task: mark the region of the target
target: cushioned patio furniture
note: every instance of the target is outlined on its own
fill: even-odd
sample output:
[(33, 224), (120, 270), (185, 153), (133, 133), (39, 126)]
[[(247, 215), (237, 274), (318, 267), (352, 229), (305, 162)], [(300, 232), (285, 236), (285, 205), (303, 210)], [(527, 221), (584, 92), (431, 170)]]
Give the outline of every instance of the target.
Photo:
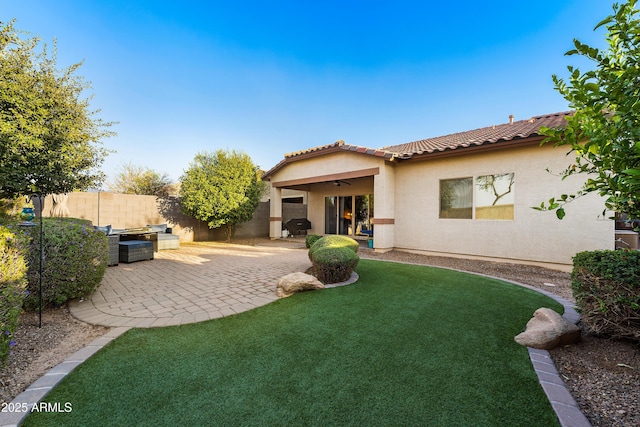
[(109, 253), (108, 262), (107, 266), (117, 266), (119, 262), (119, 247), (120, 239), (118, 235), (108, 235), (108, 247)]
[(108, 240), (108, 266), (114, 266), (118, 265), (119, 261), (119, 245), (120, 239), (119, 235), (113, 233), (111, 225), (105, 226), (94, 226), (94, 229), (104, 232), (107, 236)]
[(128, 240), (130, 241), (121, 241), (119, 244), (119, 261), (121, 262), (128, 263), (145, 260), (153, 260), (154, 256), (153, 243), (150, 241)]
[(179, 249), (180, 245), (180, 241), (179, 236), (172, 234), (172, 228), (168, 227), (167, 224), (151, 225), (147, 224), (147, 226), (150, 230), (158, 233), (157, 240), (158, 250)]

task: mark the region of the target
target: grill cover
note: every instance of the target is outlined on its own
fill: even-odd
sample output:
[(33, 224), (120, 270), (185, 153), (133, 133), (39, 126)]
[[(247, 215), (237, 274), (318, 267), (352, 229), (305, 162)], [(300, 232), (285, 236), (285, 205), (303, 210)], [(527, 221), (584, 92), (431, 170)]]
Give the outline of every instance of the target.
[(309, 220), (305, 218), (294, 218), (285, 223), (284, 226), (289, 232), (291, 234), (301, 234), (307, 230), (311, 228), (311, 224)]

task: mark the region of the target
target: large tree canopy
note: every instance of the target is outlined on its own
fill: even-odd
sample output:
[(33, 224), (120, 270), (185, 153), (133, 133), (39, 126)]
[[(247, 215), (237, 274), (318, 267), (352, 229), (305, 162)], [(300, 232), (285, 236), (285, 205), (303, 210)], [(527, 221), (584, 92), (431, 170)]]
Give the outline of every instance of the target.
[(553, 76), (556, 90), (561, 93), (575, 111), (563, 129), (542, 129), (549, 137), (545, 142), (552, 141), (558, 146), (569, 146), (575, 155), (575, 162), (562, 172), (563, 179), (573, 174), (589, 174), (583, 188), (576, 194), (564, 194), (541, 205), (538, 209), (554, 209), (561, 220), (565, 214), (563, 205), (587, 193), (596, 192), (605, 197), (605, 207), (616, 212), (625, 213), (635, 218), (640, 218), (640, 23), (635, 0), (630, 0), (622, 4), (614, 4), (613, 9), (614, 13), (598, 24), (595, 29), (605, 26), (607, 49), (598, 49), (574, 40), (575, 48), (566, 55), (578, 55), (593, 61), (595, 69), (584, 72), (569, 65), (569, 81)]
[(64, 193), (79, 189), (84, 190), (97, 185), (104, 179), (102, 172), (98, 170), (108, 152), (101, 145), (101, 140), (113, 134), (105, 129), (111, 125), (95, 117), (98, 112), (89, 110), (89, 100), (82, 97), (83, 91), (90, 86), (80, 77), (75, 74), (81, 63), (60, 70), (56, 68), (55, 44), (53, 54), (48, 54), (46, 45), (37, 53), (41, 41), (36, 37), (21, 39), (14, 27), (13, 21), (7, 24), (0, 23), (0, 198), (9, 198), (18, 195)]
[(169, 176), (165, 173), (160, 174), (152, 169), (134, 165), (131, 163), (126, 163), (121, 166), (119, 171), (112, 182), (106, 183), (109, 190), (113, 192), (125, 194), (152, 195), (161, 197), (169, 195), (172, 191), (172, 184)]
[(265, 184), (260, 178), (261, 174), (258, 168), (247, 154), (233, 150), (231, 151), (219, 150), (213, 153), (198, 153), (189, 167), (181, 178), (181, 185), (180, 192), (182, 209), (187, 214), (207, 223), (210, 228), (227, 227), (227, 238), (230, 239), (237, 224), (251, 220), (265, 189)]

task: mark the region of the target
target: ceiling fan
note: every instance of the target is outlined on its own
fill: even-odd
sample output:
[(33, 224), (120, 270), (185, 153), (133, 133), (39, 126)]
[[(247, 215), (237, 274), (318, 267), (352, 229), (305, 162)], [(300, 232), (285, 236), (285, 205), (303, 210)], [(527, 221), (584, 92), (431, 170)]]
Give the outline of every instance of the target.
[(339, 185), (344, 184), (350, 185), (352, 184), (346, 181), (340, 180), (334, 180), (333, 183), (336, 186), (341, 186)]

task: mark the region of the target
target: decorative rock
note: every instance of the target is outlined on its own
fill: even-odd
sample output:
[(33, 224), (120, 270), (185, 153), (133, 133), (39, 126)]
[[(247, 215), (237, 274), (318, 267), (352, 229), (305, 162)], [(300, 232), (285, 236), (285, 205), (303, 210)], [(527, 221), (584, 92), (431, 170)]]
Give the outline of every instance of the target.
[(324, 285), (319, 280), (313, 276), (302, 272), (295, 272), (282, 277), (278, 280), (276, 288), (276, 295), (281, 298), (290, 296), (295, 293), (310, 290), (323, 289)]
[(548, 308), (541, 308), (535, 311), (534, 316), (526, 325), (526, 330), (515, 337), (515, 341), (521, 345), (537, 349), (549, 350), (562, 345), (574, 344), (580, 341), (581, 335), (581, 331), (579, 327), (570, 322), (554, 311)]

